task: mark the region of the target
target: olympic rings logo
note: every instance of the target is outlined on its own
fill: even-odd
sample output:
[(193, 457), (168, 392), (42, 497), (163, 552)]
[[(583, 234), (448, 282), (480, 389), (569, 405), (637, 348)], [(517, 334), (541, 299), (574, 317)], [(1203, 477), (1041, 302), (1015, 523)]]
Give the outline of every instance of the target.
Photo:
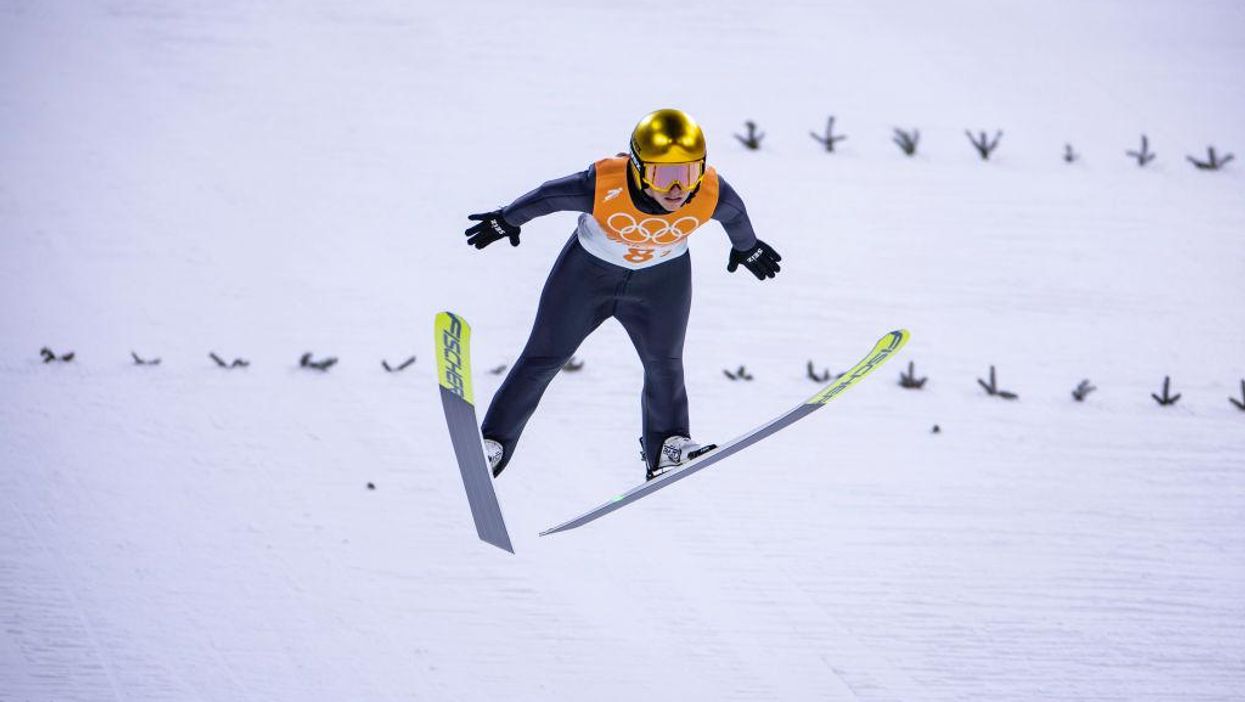
[(618, 235), (609, 237), (631, 245), (652, 244), (666, 246), (674, 244), (689, 236), (701, 223), (697, 218), (690, 216), (681, 217), (671, 222), (655, 217), (646, 218), (638, 222), (627, 212), (616, 212), (608, 217), (607, 222), (612, 234)]

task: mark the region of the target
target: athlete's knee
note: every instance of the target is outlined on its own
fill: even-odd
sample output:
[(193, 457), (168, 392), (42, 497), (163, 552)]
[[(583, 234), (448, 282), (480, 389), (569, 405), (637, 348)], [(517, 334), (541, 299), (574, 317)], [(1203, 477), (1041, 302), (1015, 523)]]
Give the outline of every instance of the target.
[(646, 374), (669, 376), (677, 375), (682, 377), (683, 371), (683, 362), (681, 357), (642, 357), (641, 361)]
[(523, 355), (516, 361), (515, 372), (520, 372), (532, 376), (553, 376), (571, 359), (572, 353), (554, 355)]

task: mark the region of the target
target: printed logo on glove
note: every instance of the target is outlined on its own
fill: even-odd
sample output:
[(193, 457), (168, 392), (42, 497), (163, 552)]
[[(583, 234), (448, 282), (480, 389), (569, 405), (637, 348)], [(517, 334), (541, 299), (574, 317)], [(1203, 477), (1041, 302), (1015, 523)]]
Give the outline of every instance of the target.
[(781, 268), (777, 263), (783, 259), (774, 249), (758, 239), (756, 245), (745, 251), (740, 251), (732, 248), (729, 258), (727, 268), (728, 272), (734, 272), (741, 263), (759, 280), (775, 277)]
[(520, 227), (507, 223), (502, 214), (502, 210), (498, 209), (492, 212), (472, 214), (468, 216), (468, 220), (479, 222), (465, 230), (468, 245), (481, 249), (498, 240), (508, 238), (512, 246), (519, 246)]

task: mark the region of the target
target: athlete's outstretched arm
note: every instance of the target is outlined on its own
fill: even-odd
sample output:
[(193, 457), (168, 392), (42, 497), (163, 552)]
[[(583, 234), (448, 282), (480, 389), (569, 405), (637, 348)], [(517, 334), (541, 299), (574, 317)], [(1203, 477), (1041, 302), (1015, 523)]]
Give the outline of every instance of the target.
[(712, 218), (720, 222), (728, 235), (734, 248), (741, 250), (747, 250), (755, 246), (757, 240), (743, 200), (719, 173), (719, 199)]
[(719, 200), (712, 218), (721, 222), (731, 240), (732, 248), (728, 261), (727, 271), (734, 272), (741, 263), (760, 280), (774, 277), (782, 269), (778, 264), (782, 256), (767, 244), (757, 238), (742, 200), (733, 188), (719, 175)]
[(501, 210), (506, 221), (519, 227), (535, 218), (560, 211), (591, 212), (595, 190), (595, 166), (590, 166), (587, 170), (564, 177), (548, 181), (537, 188), (523, 195)]
[(478, 248), (482, 248), (502, 238), (508, 238), (513, 246), (519, 246), (520, 227), (532, 219), (558, 211), (591, 212), (595, 188), (595, 166), (590, 166), (587, 170), (547, 182), (520, 197), (507, 206), (491, 212), (470, 215), (468, 219), (479, 222), (466, 230), (467, 243)]

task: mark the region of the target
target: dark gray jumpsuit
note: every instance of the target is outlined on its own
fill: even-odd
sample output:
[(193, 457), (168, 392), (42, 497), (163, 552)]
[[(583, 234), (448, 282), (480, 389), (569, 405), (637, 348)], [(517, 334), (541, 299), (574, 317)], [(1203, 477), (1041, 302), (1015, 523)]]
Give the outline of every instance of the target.
[[(545, 283), (531, 334), (523, 351), (492, 400), (482, 425), (482, 434), (505, 448), (500, 470), (510, 461), (520, 436), (550, 381), (572, 356), (584, 339), (604, 321), (612, 316), (620, 322), (635, 345), (645, 371), (642, 398), (642, 442), (650, 467), (655, 467), (663, 440), (672, 435), (690, 436), (687, 395), (684, 383), (682, 353), (691, 300), (690, 251), (669, 261), (637, 270), (625, 268), (588, 253), (573, 234), (562, 250)], [(545, 183), (502, 209), (504, 220), (519, 227), (536, 217), (559, 211), (592, 212), (595, 190), (595, 165), (585, 171)], [(745, 251), (757, 244), (743, 201), (719, 174), (719, 200), (712, 217), (723, 225), (735, 249)], [(649, 214), (667, 214), (666, 210), (627, 179), (630, 195), (637, 208)]]

